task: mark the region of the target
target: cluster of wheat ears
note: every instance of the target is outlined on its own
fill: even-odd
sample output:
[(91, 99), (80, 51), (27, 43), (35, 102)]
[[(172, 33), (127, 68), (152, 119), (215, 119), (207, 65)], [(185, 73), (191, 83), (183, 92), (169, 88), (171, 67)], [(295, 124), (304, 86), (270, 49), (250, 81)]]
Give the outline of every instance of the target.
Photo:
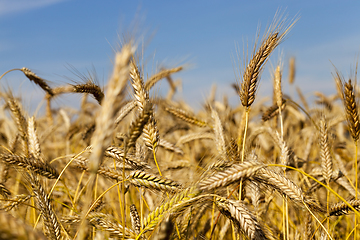
[[(30, 117), (21, 106), (21, 101), (8, 91), (2, 93), (0, 140), (1, 148), (0, 195), (0, 239), (243, 239), (357, 239), (360, 217), (359, 212), (357, 164), (360, 128), (357, 100), (356, 74), (346, 82), (338, 70), (334, 69), (334, 77), (338, 94), (328, 97), (318, 92), (314, 107), (310, 108), (299, 90), (301, 105), (282, 93), (281, 85), (283, 66), (279, 63), (273, 71), (274, 87), (273, 105), (269, 107), (262, 101), (254, 102), (263, 67), (274, 50), (283, 40), (294, 22), (285, 26), (285, 20), (278, 20), (271, 25), (251, 53), (234, 88), (241, 102), (238, 107), (230, 107), (226, 97), (221, 102), (210, 96), (201, 112), (193, 113), (186, 103), (173, 99), (177, 87), (171, 76), (183, 68), (162, 69), (145, 80), (132, 41), (127, 42), (115, 56), (113, 72), (105, 91), (97, 85), (92, 75), (84, 76), (85, 82), (54, 87), (27, 68), (13, 69), (3, 74), (0, 78), (12, 71), (20, 71), (45, 92), (46, 114), (42, 117)], [(75, 111), (64, 107), (55, 108), (50, 105), (60, 95), (69, 93), (82, 93), (81, 109)], [(171, 87), (166, 97), (150, 96), (153, 85), (165, 78)], [(294, 59), (289, 60), (289, 82), (293, 85), (295, 72)], [(97, 101), (89, 101), (88, 95)]]

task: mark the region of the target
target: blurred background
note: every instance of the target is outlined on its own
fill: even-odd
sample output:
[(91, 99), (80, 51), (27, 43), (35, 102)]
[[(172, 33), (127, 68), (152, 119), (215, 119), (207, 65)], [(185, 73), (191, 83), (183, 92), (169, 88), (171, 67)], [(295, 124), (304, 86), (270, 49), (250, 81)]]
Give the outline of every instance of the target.
[[(74, 72), (86, 73), (96, 71), (100, 85), (105, 86), (112, 69), (112, 64), (115, 50), (119, 49), (123, 39), (130, 35), (135, 37), (145, 67), (143, 71), (145, 78), (155, 73), (162, 67), (170, 68), (182, 65), (186, 68), (181, 72), (173, 75), (173, 80), (182, 79), (181, 91), (177, 93), (176, 99), (185, 101), (195, 110), (200, 110), (205, 100), (210, 94), (212, 86), (217, 85), (216, 97), (221, 100), (226, 94), (234, 106), (241, 102), (230, 84), (239, 81), (239, 72), (243, 67), (247, 49), (251, 54), (257, 34), (260, 30), (260, 39), (265, 29), (272, 21), (277, 10), (287, 16), (287, 22), (299, 17), (299, 19), (284, 41), (275, 51), (263, 71), (257, 97), (271, 97), (272, 91), (271, 71), (281, 59), (283, 66), (283, 84), (284, 92), (297, 98), (296, 87), (301, 89), (307, 99), (312, 99), (314, 91), (320, 91), (326, 94), (334, 94), (336, 90), (332, 74), (334, 70), (333, 64), (342, 72), (345, 78), (353, 74), (360, 51), (359, 11), (360, 1), (287, 1), (283, 0), (235, 1), (140, 1), (124, 1), (112, 0), (102, 1), (68, 0), (0, 0), (0, 75), (9, 69), (25, 67), (29, 68), (39, 76), (50, 81), (52, 86), (56, 86), (81, 80)], [(41, 104), (44, 94), (41, 89), (29, 82), (21, 72), (11, 72), (1, 80), (1, 89), (12, 89), (15, 95), (22, 97), (23, 104), (31, 113)], [(288, 82), (288, 63), (291, 56), (296, 58), (296, 73), (294, 85), (290, 86)], [(81, 96), (70, 96), (63, 96), (58, 99), (58, 103), (77, 107)], [(169, 86), (165, 80), (156, 85), (153, 94), (166, 94)]]

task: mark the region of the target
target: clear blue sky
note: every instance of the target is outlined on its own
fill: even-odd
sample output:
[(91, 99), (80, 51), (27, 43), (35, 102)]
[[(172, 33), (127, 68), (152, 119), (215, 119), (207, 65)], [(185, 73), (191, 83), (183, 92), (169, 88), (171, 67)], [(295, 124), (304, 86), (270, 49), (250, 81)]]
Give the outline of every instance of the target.
[[(287, 14), (289, 19), (300, 15), (299, 20), (291, 31), (287, 38), (272, 55), (271, 62), (275, 65), (282, 51), (284, 64), (284, 87), (287, 92), (296, 92), (287, 86), (287, 63), (290, 56), (295, 56), (297, 73), (295, 85), (300, 87), (307, 96), (311, 96), (314, 90), (334, 94), (335, 88), (331, 73), (333, 69), (331, 62), (347, 77), (360, 52), (360, 1), (301, 1), (279, 0), (239, 1), (135, 1), (108, 0), (104, 1), (80, 0), (0, 0), (0, 74), (12, 68), (28, 67), (40, 76), (58, 85), (69, 81), (65, 76), (78, 80), (66, 67), (71, 65), (82, 73), (95, 67), (101, 84), (105, 85), (112, 68), (113, 50), (119, 44), (119, 36), (130, 32), (135, 34), (138, 40), (145, 39), (144, 58), (147, 63), (146, 75), (150, 75), (156, 71), (159, 66), (174, 67), (184, 63), (187, 67), (182, 73), (174, 75), (174, 79), (181, 78), (183, 82), (183, 91), (178, 97), (184, 99), (196, 110), (209, 94), (212, 84), (218, 85), (218, 98), (227, 93), (235, 104), (239, 102), (230, 86), (235, 80), (234, 69), (238, 69), (236, 46), (238, 44), (242, 58), (243, 43), (247, 41), (252, 48), (259, 24), (262, 30), (271, 22), (278, 8)], [(43, 96), (42, 91), (27, 81), (21, 73), (12, 72), (0, 81), (3, 87), (9, 86), (16, 92), (20, 91), (27, 107), (38, 104)], [(269, 62), (263, 72), (258, 94), (267, 95), (271, 94), (270, 66)], [(157, 94), (166, 91), (167, 83), (165, 81), (155, 87)]]

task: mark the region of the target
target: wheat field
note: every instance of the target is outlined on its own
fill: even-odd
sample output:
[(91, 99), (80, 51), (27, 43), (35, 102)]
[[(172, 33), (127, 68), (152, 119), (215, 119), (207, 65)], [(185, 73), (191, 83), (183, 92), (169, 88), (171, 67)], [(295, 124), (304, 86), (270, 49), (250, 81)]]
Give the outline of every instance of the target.
[[(243, 239), (359, 239), (360, 203), (358, 196), (358, 144), (360, 129), (357, 103), (360, 96), (355, 75), (345, 77), (334, 67), (333, 75), (338, 94), (328, 96), (316, 91), (315, 102), (309, 103), (298, 88), (299, 103), (294, 96), (283, 93), (282, 84), (294, 85), (296, 66), (294, 57), (289, 60), (289, 76), (283, 76), (283, 58), (273, 69), (274, 91), (270, 99), (256, 94), (262, 71), (272, 53), (284, 39), (296, 21), (288, 22), (281, 18), (274, 21), (248, 55), (233, 87), (239, 96), (238, 106), (232, 107), (226, 96), (221, 101), (211, 95), (204, 103), (202, 110), (195, 112), (183, 101), (173, 100), (177, 89), (173, 76), (184, 70), (183, 66), (160, 70), (150, 77), (141, 72), (142, 66), (134, 41), (127, 41), (115, 55), (113, 71), (105, 89), (101, 88), (93, 75), (84, 75), (80, 82), (56, 87), (27, 68), (15, 68), (4, 73), (0, 78), (14, 71), (21, 71), (25, 77), (42, 90), (47, 109), (43, 115), (31, 116), (22, 106), (23, 98), (12, 95), (11, 90), (1, 92), (0, 165), (0, 239)], [(66, 106), (53, 107), (57, 98), (65, 98), (70, 94), (81, 94), (81, 108), (74, 110)], [(151, 94), (158, 81), (167, 81), (170, 87), (167, 96)]]

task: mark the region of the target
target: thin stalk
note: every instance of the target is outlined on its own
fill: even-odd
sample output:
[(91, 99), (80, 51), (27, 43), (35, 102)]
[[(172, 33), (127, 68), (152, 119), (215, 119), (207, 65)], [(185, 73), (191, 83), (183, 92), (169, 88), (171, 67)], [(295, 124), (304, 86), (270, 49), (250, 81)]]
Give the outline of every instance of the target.
[[(143, 195), (141, 193), (141, 198), (143, 202), (144, 203), (145, 203), (147, 209), (150, 211), (150, 208), (147, 203), (146, 200), (145, 200)], [(136, 188), (140, 194), (140, 190), (141, 189), (143, 188), (141, 188), (139, 189), (137, 186)]]
[[(211, 223), (211, 227), (212, 231), (211, 230), (210, 240), (211, 238), (214, 230), (214, 226), (215, 222), (214, 223), (215, 209), (216, 205), (215, 204), (216, 197), (214, 196), (213, 200), (212, 211)], [(215, 194), (215, 191), (214, 192)], [(217, 219), (216, 220), (217, 222)]]
[[(114, 184), (98, 196), (91, 206), (90, 207), (86, 213), (83, 221), (84, 221), (93, 208), (102, 197), (109, 191), (114, 187), (119, 185), (120, 184), (124, 183), (127, 180), (122, 180), (124, 181), (118, 182)], [(78, 230), (75, 235), (73, 239), (74, 240), (75, 240), (79, 232), (79, 230)]]
[(76, 203), (78, 196), (79, 191), (81, 183), (86, 171), (84, 171), (86, 170), (82, 171), (82, 173), (80, 177), (79, 182), (76, 189), (74, 196), (74, 203)]
[[(221, 213), (219, 211), (219, 214), (218, 214), (215, 222), (213, 226), (212, 227), (210, 236), (209, 240), (211, 240), (214, 232), (214, 229), (220, 217)], [(235, 191), (239, 186), (240, 185), (236, 186), (230, 193), (229, 192), (227, 198), (225, 199), (229, 199)], [(235, 238), (235, 229), (232, 223), (233, 237), (234, 240)], [(214, 203), (215, 201), (216, 195), (214, 195)]]
[[(120, 187), (121, 186), (117, 185), (117, 189), (118, 197), (119, 204), (121, 215), (122, 218), (123, 216), (123, 209), (121, 199)], [(116, 160), (114, 159), (113, 158), (114, 168), (116, 171)]]
[(354, 232), (357, 226), (355, 226), (355, 228), (353, 228), (347, 237), (346, 240), (348, 240), (352, 234)]
[(314, 177), (308, 174), (302, 170), (300, 169), (289, 166), (278, 164), (267, 164), (267, 166), (282, 167), (283, 167), (296, 171), (313, 180), (327, 189), (336, 196), (348, 206), (358, 217), (360, 217), (360, 213), (340, 195), (331, 188), (329, 187), (325, 184), (318, 180)]
[[(31, 215), (32, 215), (33, 223), (37, 224), (35, 223), (37, 223), (36, 214), (36, 209), (34, 208), (32, 208)], [(33, 206), (35, 206), (35, 202), (34, 198), (31, 198), (31, 202)], [(34, 228), (35, 230), (35, 227)]]
[(3, 76), (4, 76), (8, 73), (12, 71), (18, 70), (21, 71), (21, 69), (17, 68), (13, 69), (11, 69), (7, 71), (0, 76), (0, 78), (1, 80)]
[[(121, 183), (122, 197), (123, 207), (119, 208), (121, 209), (122, 218), (123, 232), (122, 239), (125, 240), (125, 235), (126, 223), (125, 219), (126, 219), (125, 215), (126, 211), (125, 206), (126, 208), (125, 191), (125, 185), (123, 180)], [(125, 162), (127, 150), (127, 146), (125, 146), (123, 160), (123, 167), (122, 171), (123, 179), (125, 179)]]
[[(68, 167), (73, 161), (75, 159), (83, 153), (85, 152), (85, 150), (81, 152), (75, 156), (68, 162), (59, 175), (59, 177), (57, 178), (50, 191), (48, 194), (48, 195), (49, 200), (52, 193), (60, 179), (63, 174)], [(42, 214), (43, 213), (40, 213), (34, 226), (34, 230), (37, 225), (39, 221)]]
[[(249, 117), (250, 107), (246, 107), (245, 114), (245, 125), (243, 139), (242, 145), (241, 162), (244, 162), (245, 150), (245, 145), (247, 132), (248, 124)], [(242, 180), (240, 180), (239, 195), (239, 200), (241, 200), (242, 196)], [(240, 145), (240, 143), (237, 144)]]
[(160, 170), (159, 166), (156, 159), (156, 156), (154, 148), (152, 149), (155, 163), (157, 167), (158, 173), (159, 171), (160, 176), (162, 176), (162, 174)]
[(328, 235), (329, 239), (334, 240), (331, 236), (327, 230), (320, 221), (312, 212), (308, 207), (306, 203), (304, 201), (303, 203), (304, 205), (309, 212), (316, 220), (321, 226), (326, 233)]
[[(327, 188), (327, 214), (329, 214), (329, 210), (330, 196), (330, 192)], [(327, 226), (330, 232), (330, 220), (331, 219), (327, 218)], [(330, 184), (328, 180), (327, 182), (327, 186), (330, 187), (329, 183)]]
[(243, 138), (242, 147), (241, 162), (245, 161), (244, 160), (245, 151), (245, 147), (246, 137), (248, 124), (249, 116), (250, 108), (246, 108), (245, 117), (245, 125)]
[(280, 131), (282, 139), (284, 135), (283, 123), (282, 114), (281, 107), (279, 107), (279, 111), (280, 125), (280, 129), (282, 131)]
[(315, 122), (307, 112), (304, 108), (302, 108), (299, 104), (295, 102), (290, 99), (286, 99), (286, 101), (290, 101), (289, 102), (297, 107), (304, 112), (314, 125), (319, 132), (319, 128)]
[(288, 210), (288, 203), (287, 198), (288, 200), (287, 196), (284, 200), (285, 200), (285, 213), (286, 229), (286, 239), (289, 240), (289, 225)]
[[(283, 222), (284, 226), (283, 230), (284, 240), (286, 239), (288, 240), (289, 238), (289, 227), (288, 210), (288, 206), (287, 197), (286, 197), (284, 198), (283, 199)], [(283, 122), (282, 115), (281, 106), (279, 106), (279, 111), (280, 129), (281, 139), (283, 142), (284, 135)], [(284, 176), (286, 176), (286, 172), (284, 168)]]
[[(357, 164), (358, 152), (358, 141), (354, 141), (355, 147), (355, 156), (354, 160), (355, 170), (355, 198), (357, 201), (358, 197), (358, 168)], [(358, 239), (357, 238), (357, 215), (355, 215), (354, 218), (354, 240)]]
[(144, 210), (143, 207), (144, 207), (143, 204), (144, 206), (143, 197), (143, 192), (142, 188), (139, 189), (140, 199), (140, 223), (142, 227), (143, 225)]

